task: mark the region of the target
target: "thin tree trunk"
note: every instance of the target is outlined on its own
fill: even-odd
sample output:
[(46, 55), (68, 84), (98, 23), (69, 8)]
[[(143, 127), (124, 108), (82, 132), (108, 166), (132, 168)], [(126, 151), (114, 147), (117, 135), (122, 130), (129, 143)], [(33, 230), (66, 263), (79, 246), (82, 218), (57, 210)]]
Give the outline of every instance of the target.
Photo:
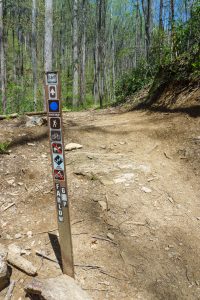
[[(45, 0), (45, 34), (44, 53), (44, 66), (45, 72), (49, 72), (52, 71), (52, 55), (53, 37), (53, 0)], [(44, 99), (44, 109), (46, 112), (46, 105), (45, 96)]]
[(36, 0), (32, 0), (32, 62), (33, 80), (33, 86), (34, 104), (34, 111), (38, 110), (37, 109), (37, 54), (36, 37), (36, 5)]
[(78, 70), (78, 0), (74, 0), (73, 3), (73, 107), (77, 107), (79, 103), (78, 94), (78, 89), (79, 91), (78, 84), (78, 77), (79, 79)]
[(86, 57), (86, 0), (83, 0), (82, 5), (82, 15), (83, 13), (82, 22), (82, 32), (81, 49), (82, 56), (81, 61), (81, 68), (80, 85), (80, 102), (82, 105), (85, 101), (86, 85), (85, 73)]
[(7, 100), (6, 97), (6, 65), (4, 47), (4, 37), (3, 16), (3, 2), (4, 1), (0, 0), (0, 48), (1, 54), (0, 52), (1, 60), (1, 82), (2, 100), (2, 104), (3, 112), (6, 113)]
[(160, 0), (160, 4), (159, 15), (159, 30), (162, 31), (163, 29), (163, 0)]
[(170, 35), (171, 42), (170, 40), (171, 48), (171, 61), (173, 58), (175, 53), (174, 52), (175, 48), (174, 50), (174, 0), (170, 0), (170, 17), (171, 37)]
[(142, 0), (142, 5), (144, 17), (145, 23), (145, 40), (146, 56), (147, 62), (149, 61), (150, 47), (150, 40), (151, 22), (151, 14), (152, 0), (147, 0), (147, 2), (145, 6), (144, 0)]
[(95, 105), (97, 105), (99, 101), (99, 93), (98, 84), (99, 60), (99, 32), (98, 28), (99, 20), (99, 0), (97, 0), (96, 3), (96, 27), (95, 34), (96, 32), (95, 41), (94, 59), (94, 92), (93, 90), (94, 95)]

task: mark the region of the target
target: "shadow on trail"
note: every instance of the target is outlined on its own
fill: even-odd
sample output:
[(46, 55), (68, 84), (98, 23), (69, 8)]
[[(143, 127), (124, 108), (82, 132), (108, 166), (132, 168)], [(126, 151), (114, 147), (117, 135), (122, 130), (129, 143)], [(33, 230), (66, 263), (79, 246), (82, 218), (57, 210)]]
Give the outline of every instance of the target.
[(10, 148), (14, 147), (15, 146), (27, 144), (28, 142), (41, 141), (47, 138), (48, 136), (48, 130), (45, 130), (38, 134), (36, 133), (32, 134), (34, 133), (28, 133), (25, 135), (17, 137), (14, 138), (13, 141), (10, 142), (9, 147)]
[(138, 107), (133, 109), (133, 111), (136, 110), (147, 110), (155, 112), (176, 113), (182, 113), (187, 114), (191, 117), (196, 118), (200, 116), (200, 105), (191, 106), (191, 107), (180, 108), (176, 108), (172, 109), (164, 107), (148, 107), (143, 105), (143, 106)]
[(61, 269), (62, 271), (63, 269), (62, 261), (61, 250), (59, 242), (57, 235), (49, 233), (48, 233), (51, 244), (55, 254), (57, 260)]

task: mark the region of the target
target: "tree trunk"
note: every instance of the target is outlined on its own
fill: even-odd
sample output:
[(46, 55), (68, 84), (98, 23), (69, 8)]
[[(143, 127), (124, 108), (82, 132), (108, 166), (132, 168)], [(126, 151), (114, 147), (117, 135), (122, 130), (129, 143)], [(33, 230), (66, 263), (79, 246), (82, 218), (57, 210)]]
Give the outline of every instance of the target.
[(174, 49), (175, 51), (174, 46), (174, 0), (170, 0), (170, 17), (171, 33), (171, 38), (170, 36), (171, 40), (170, 42), (171, 44), (171, 61), (173, 58), (175, 53), (173, 52), (175, 52)]
[(82, 31), (81, 48), (81, 55), (82, 53), (81, 62), (81, 68), (80, 85), (80, 103), (82, 104), (85, 102), (86, 86), (85, 72), (86, 58), (86, 0), (83, 0), (82, 3)]
[(3, 2), (4, 1), (0, 0), (0, 44), (1, 68), (1, 82), (2, 100), (2, 104), (3, 112), (6, 113), (6, 106), (7, 102), (6, 95), (6, 65), (4, 47), (4, 35), (3, 18)]
[(95, 42), (94, 59), (94, 84), (93, 91), (94, 95), (95, 105), (97, 105), (99, 101), (99, 92), (98, 85), (99, 61), (99, 33), (98, 28), (99, 20), (98, 22), (99, 14), (99, 0), (97, 0), (96, 3), (96, 21), (95, 28), (96, 26), (95, 32), (96, 36), (95, 37)]
[(77, 107), (79, 103), (78, 90), (79, 92), (78, 84), (78, 80), (79, 76), (78, 71), (78, 0), (74, 0), (73, 3), (73, 107)]
[[(44, 66), (45, 72), (49, 72), (52, 71), (52, 54), (53, 36), (53, 0), (45, 0), (45, 34), (44, 53)], [(44, 109), (46, 112), (46, 101), (44, 96)]]
[(150, 38), (151, 26), (151, 16), (152, 0), (147, 0), (147, 2), (145, 6), (144, 0), (142, 0), (142, 5), (144, 17), (145, 23), (145, 44), (146, 56), (147, 62), (149, 62), (150, 46), (150, 42), (151, 42)]
[(159, 30), (162, 31), (163, 29), (163, 0), (160, 0), (160, 4), (159, 15)]
[(97, 3), (97, 22), (96, 43), (96, 69), (95, 88), (97, 88), (96, 95), (98, 96), (101, 109), (103, 106), (103, 102), (105, 94), (105, 41), (106, 21), (106, 0), (98, 0)]
[(37, 109), (37, 54), (36, 37), (36, 0), (32, 0), (32, 63), (33, 81), (33, 86), (34, 104), (34, 111), (38, 110)]

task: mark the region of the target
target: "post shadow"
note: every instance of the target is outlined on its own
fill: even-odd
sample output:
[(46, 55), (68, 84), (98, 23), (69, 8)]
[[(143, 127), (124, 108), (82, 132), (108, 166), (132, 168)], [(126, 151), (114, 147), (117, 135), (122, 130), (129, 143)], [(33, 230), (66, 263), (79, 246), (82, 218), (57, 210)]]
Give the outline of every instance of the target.
[(56, 257), (60, 267), (63, 272), (63, 266), (62, 261), (61, 250), (59, 242), (57, 235), (50, 233), (48, 233), (50, 241)]

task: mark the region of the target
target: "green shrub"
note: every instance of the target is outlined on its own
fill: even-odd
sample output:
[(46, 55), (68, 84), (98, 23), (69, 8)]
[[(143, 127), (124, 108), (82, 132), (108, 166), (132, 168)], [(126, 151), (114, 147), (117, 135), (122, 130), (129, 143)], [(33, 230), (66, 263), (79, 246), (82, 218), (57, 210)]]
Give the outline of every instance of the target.
[(133, 94), (139, 90), (143, 87), (148, 83), (149, 83), (152, 78), (151, 70), (145, 64), (141, 64), (138, 68), (126, 73), (117, 81), (116, 86), (116, 101), (119, 102), (123, 102), (127, 96), (129, 96)]

